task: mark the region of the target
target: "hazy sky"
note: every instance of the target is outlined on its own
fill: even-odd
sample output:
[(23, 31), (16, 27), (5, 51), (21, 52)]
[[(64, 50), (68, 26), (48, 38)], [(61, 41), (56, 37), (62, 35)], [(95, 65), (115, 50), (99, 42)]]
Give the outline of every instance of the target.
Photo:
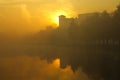
[(83, 13), (98, 11), (101, 11), (106, 10), (110, 12), (114, 10), (117, 5), (119, 4), (120, 0), (0, 0), (0, 32), (6, 32), (6, 31), (10, 33), (13, 32), (13, 35), (15, 31), (16, 32), (20, 34), (23, 33), (27, 33), (40, 30), (41, 29), (46, 27), (43, 26), (51, 25), (55, 25), (56, 21), (57, 23), (56, 17), (61, 14), (63, 14), (69, 17), (71, 16), (75, 16), (76, 14)]

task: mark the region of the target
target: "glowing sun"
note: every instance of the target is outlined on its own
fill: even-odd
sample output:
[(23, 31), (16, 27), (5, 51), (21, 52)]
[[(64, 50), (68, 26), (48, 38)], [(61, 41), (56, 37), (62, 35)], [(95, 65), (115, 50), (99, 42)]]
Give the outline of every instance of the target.
[(52, 20), (52, 22), (56, 24), (58, 27), (59, 23), (59, 16), (61, 15), (68, 16), (67, 12), (66, 12), (63, 10), (59, 10), (57, 11), (51, 16)]

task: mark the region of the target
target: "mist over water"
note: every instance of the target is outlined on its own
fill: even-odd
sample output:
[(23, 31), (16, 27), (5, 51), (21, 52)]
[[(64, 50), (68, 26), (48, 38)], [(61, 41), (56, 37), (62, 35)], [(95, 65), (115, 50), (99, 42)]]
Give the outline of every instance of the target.
[[(37, 1), (19, 1), (17, 2), (13, 0), (12, 4), (8, 3), (2, 3), (2, 8), (0, 5), (0, 80), (119, 80), (120, 78), (119, 73), (120, 75), (120, 64), (119, 66), (120, 60), (120, 37), (119, 39), (120, 33), (120, 5), (117, 6), (113, 13), (109, 13), (106, 11), (81, 14), (78, 14), (77, 18), (67, 17), (72, 15), (70, 13), (74, 16), (74, 11), (73, 4), (78, 6), (78, 2), (69, 0), (66, 1), (62, 0), (58, 0), (52, 3), (57, 6), (50, 6), (49, 2), (51, 2), (51, 0), (41, 2)], [(57, 12), (61, 11), (60, 9), (64, 9), (62, 11), (69, 11), (63, 15), (59, 14), (59, 27), (54, 28), (56, 27), (51, 23), (51, 15), (53, 19), (54, 14), (51, 12), (56, 13), (57, 8)], [(44, 26), (48, 25), (49, 23), (50, 25), (43, 29), (43, 25)], [(28, 9), (30, 5), (32, 5), (32, 9)], [(43, 5), (38, 6), (42, 3)], [(43, 7), (42, 11), (40, 9)]]

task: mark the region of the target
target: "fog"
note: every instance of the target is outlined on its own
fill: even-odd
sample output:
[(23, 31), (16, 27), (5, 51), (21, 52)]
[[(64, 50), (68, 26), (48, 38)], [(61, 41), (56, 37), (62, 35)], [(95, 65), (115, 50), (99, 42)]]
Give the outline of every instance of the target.
[[(73, 12), (72, 6), (69, 1), (62, 1), (60, 0), (52, 2), (51, 0), (43, 1), (33, 0), (35, 1), (31, 0), (32, 1), (28, 0), (24, 1), (18, 0), (15, 0), (11, 1), (0, 1), (0, 31), (1, 32), (5, 34), (9, 34), (10, 36), (10, 34), (15, 35), (15, 33), (18, 37), (20, 35), (24, 35), (28, 34), (27, 35), (32, 33), (32, 34), (36, 32), (39, 32), (39, 30), (47, 28), (45, 27), (51, 25), (55, 27), (56, 27), (56, 23), (53, 20), (54, 18), (59, 16), (60, 14), (61, 16), (61, 10), (67, 12), (68, 15), (71, 16), (69, 15), (74, 15), (74, 10)], [(63, 6), (62, 6), (63, 4), (67, 4)], [(55, 6), (57, 7), (54, 7)]]
[[(5, 0), (0, 0), (0, 32), (2, 32), (6, 34), (13, 34), (18, 36), (19, 35), (23, 35), (37, 32), (42, 29), (43, 29), (47, 28), (45, 27), (51, 25), (56, 27), (56, 23), (53, 20), (53, 18), (63, 14), (59, 11), (61, 11), (61, 10), (65, 12), (65, 14), (66, 12), (68, 17), (77, 17), (77, 14), (82, 13), (87, 13), (91, 12), (107, 10), (107, 11), (112, 12), (115, 8), (116, 6), (119, 2), (119, 0), (112, 1), (112, 0), (107, 1), (101, 0), (97, 1), (91, 0), (84, 1), (74, 0), (76, 1), (68, 0), (54, 0), (56, 1), (48, 0), (45, 1), (41, 0), (11, 0), (13, 1)], [(95, 4), (92, 4), (93, 3)], [(57, 13), (59, 14), (56, 14)]]
[[(120, 74), (120, 43), (120, 4), (116, 5), (119, 0), (114, 1), (110, 0), (110, 2), (101, 0), (101, 1), (88, 0), (86, 1), (59, 0), (53, 1), (49, 0), (43, 1), (39, 0), (25, 0), (27, 1), (19, 0), (14, 0), (10, 1), (6, 0), (0, 0), (0, 80), (46, 80), (50, 79), (51, 80), (119, 80), (120, 78), (119, 74)], [(54, 19), (55, 17), (59, 18), (59, 26)], [(103, 4), (103, 2), (109, 4)]]

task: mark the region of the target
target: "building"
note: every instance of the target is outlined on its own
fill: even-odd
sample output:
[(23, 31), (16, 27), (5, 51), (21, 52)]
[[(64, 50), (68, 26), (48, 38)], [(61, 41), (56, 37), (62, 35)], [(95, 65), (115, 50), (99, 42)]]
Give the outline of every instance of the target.
[(99, 17), (100, 15), (101, 14), (96, 12), (94, 13), (89, 13), (83, 14), (79, 14), (77, 18), (66, 18), (66, 16), (62, 15), (59, 16), (59, 28), (62, 29), (68, 29), (71, 25), (75, 24), (73, 25), (79, 25), (83, 22), (92, 17)]
[(66, 16), (62, 15), (60, 15), (59, 18), (59, 28), (62, 30), (66, 30), (71, 26), (75, 19), (73, 18), (66, 18)]

